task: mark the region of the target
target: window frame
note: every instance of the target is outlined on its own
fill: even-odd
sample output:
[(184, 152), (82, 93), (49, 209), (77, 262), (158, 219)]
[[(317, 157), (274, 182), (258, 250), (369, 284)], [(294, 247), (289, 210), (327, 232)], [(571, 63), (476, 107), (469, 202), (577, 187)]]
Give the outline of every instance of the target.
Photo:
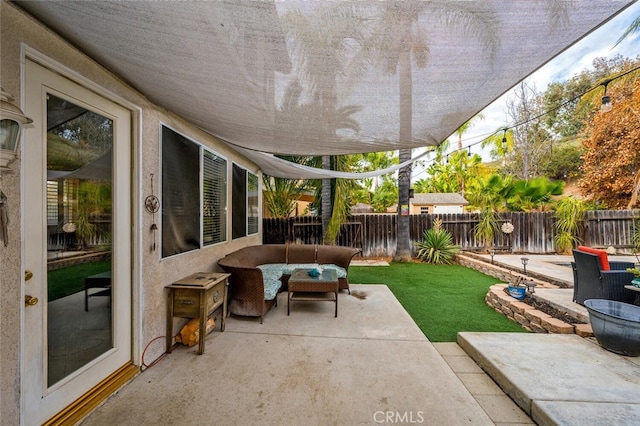
[[(201, 154), (200, 159), (201, 163), (200, 168), (200, 197), (200, 208), (201, 214), (200, 218), (201, 236), (201, 248), (208, 247), (227, 242), (228, 240), (228, 204), (229, 200), (228, 193), (229, 188), (228, 181), (228, 169), (229, 163), (228, 159), (209, 148), (201, 145)], [(205, 156), (207, 153), (215, 157), (214, 161), (219, 159), (225, 162), (222, 174), (224, 182), (224, 190), (220, 190), (220, 194), (224, 194), (224, 205), (219, 207), (219, 211), (221, 211), (224, 217), (223, 222), (220, 226), (221, 232), (223, 235), (219, 241), (214, 241), (210, 243), (206, 243), (204, 234), (205, 230), (205, 216), (204, 212), (205, 208), (204, 202), (205, 194), (205, 190), (204, 186), (205, 182), (205, 166), (204, 168)]]
[[(228, 230), (229, 220), (228, 210), (229, 206), (229, 166), (230, 162), (228, 158), (213, 149), (175, 129), (173, 127), (161, 122), (159, 128), (160, 149), (159, 162), (160, 169), (159, 190), (160, 203), (159, 218), (159, 243), (160, 248), (159, 253), (161, 260), (170, 258), (228, 242), (229, 240)], [(163, 141), (164, 129), (174, 133), (185, 141), (194, 144), (198, 152), (198, 206), (197, 210), (199, 218), (198, 221), (198, 230), (199, 240), (197, 248), (184, 249), (176, 253), (164, 254), (163, 240), (164, 226), (163, 200), (165, 195), (163, 186), (164, 170), (164, 148)], [(205, 175), (205, 154), (211, 154), (215, 160), (220, 160), (224, 162), (224, 166), (220, 169), (220, 176), (224, 182), (224, 189), (219, 192), (224, 198), (224, 205), (219, 208), (223, 213), (221, 228), (222, 237), (220, 241), (214, 241), (209, 243), (205, 242), (204, 215), (205, 187), (204, 183)]]
[[(231, 238), (233, 240), (260, 234), (260, 219), (261, 215), (260, 202), (261, 183), (258, 174), (254, 173), (236, 162), (232, 162), (231, 168), (232, 184), (231, 182), (232, 192), (232, 198), (231, 203), (232, 207), (231, 222), (232, 233)], [(251, 229), (249, 221), (250, 216), (249, 211), (254, 207), (250, 202), (252, 195), (249, 189), (249, 176), (255, 177), (256, 187), (255, 202), (255, 213), (256, 221), (255, 230)], [(236, 170), (243, 173), (243, 177), (241, 182), (236, 182)], [(244, 195), (241, 201), (235, 198), (240, 191)], [(244, 220), (240, 222), (238, 216), (237, 215), (244, 213)], [(243, 224), (243, 231), (239, 232), (239, 223)], [(236, 184), (242, 184), (242, 187), (236, 187)]]

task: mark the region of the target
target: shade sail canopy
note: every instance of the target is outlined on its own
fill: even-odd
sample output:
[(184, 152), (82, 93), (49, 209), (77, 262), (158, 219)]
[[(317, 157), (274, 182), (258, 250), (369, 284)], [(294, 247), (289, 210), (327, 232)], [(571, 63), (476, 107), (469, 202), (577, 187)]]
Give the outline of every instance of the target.
[(392, 2), (373, 0), (352, 2), (288, 1), (249, 1), (178, 2), (100, 1), (15, 2), (159, 105), (177, 113), (230, 145), (257, 152), (251, 159), (277, 175), (284, 175), (271, 156), (262, 153), (293, 155), (330, 155), (415, 148), (440, 144), (461, 125), (524, 78), (632, 3), (628, 0), (561, 1), (557, 0), (410, 1)]

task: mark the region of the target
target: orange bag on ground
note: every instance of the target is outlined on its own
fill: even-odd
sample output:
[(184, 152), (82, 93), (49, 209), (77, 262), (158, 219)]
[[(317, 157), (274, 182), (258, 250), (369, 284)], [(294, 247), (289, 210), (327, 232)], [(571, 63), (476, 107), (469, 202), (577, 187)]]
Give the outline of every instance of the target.
[[(190, 320), (181, 330), (175, 337), (175, 341), (191, 347), (199, 342), (199, 319), (195, 318)], [(213, 318), (208, 318), (206, 325), (206, 334), (212, 331), (215, 327), (215, 322)]]

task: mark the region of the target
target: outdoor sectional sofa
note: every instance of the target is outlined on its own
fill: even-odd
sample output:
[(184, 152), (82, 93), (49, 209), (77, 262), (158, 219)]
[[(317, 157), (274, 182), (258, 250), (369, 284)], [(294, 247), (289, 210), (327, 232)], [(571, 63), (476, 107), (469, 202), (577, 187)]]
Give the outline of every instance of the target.
[(356, 248), (322, 245), (286, 244), (265, 244), (245, 247), (229, 254), (218, 261), (218, 265), (226, 272), (231, 274), (230, 280), (228, 312), (239, 316), (259, 316), (261, 323), (264, 315), (277, 301), (277, 293), (286, 289), (291, 272), (297, 268), (313, 268), (319, 265), (326, 269), (336, 269), (339, 282), (339, 289), (349, 291), (348, 271), (351, 260), (361, 250)]
[(633, 262), (616, 262), (608, 261), (607, 251), (581, 246), (573, 250), (574, 261), (572, 265), (574, 280), (574, 301), (582, 305), (586, 299), (605, 299), (628, 303), (633, 303), (635, 297), (632, 291), (625, 289), (624, 285), (630, 285), (634, 275), (625, 269), (634, 267)]

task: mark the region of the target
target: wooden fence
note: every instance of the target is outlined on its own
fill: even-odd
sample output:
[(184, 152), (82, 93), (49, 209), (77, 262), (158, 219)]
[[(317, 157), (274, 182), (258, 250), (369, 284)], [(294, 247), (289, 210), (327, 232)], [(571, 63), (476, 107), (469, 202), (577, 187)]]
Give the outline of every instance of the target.
[[(494, 237), (493, 248), (500, 252), (543, 254), (555, 254), (554, 234), (555, 216), (553, 212), (510, 212), (498, 214), (499, 223), (511, 222), (514, 229), (510, 235), (500, 232)], [(343, 226), (335, 244), (360, 248), (364, 257), (394, 257), (397, 240), (397, 216), (381, 214), (352, 215)], [(612, 246), (620, 253), (631, 254), (633, 246), (631, 240), (634, 218), (640, 218), (640, 210), (599, 210), (587, 212), (581, 237), (585, 245), (604, 248)], [(474, 230), (480, 217), (474, 213), (457, 214), (413, 215), (409, 217), (412, 248), (415, 254), (414, 242), (422, 240), (423, 231), (431, 228), (436, 217), (442, 218), (443, 228), (451, 233), (455, 244), (468, 251), (479, 251), (485, 249), (484, 242), (474, 237)], [(291, 243), (322, 244), (322, 227), (319, 217), (306, 216), (280, 219), (276, 218), (263, 218), (263, 243)]]

